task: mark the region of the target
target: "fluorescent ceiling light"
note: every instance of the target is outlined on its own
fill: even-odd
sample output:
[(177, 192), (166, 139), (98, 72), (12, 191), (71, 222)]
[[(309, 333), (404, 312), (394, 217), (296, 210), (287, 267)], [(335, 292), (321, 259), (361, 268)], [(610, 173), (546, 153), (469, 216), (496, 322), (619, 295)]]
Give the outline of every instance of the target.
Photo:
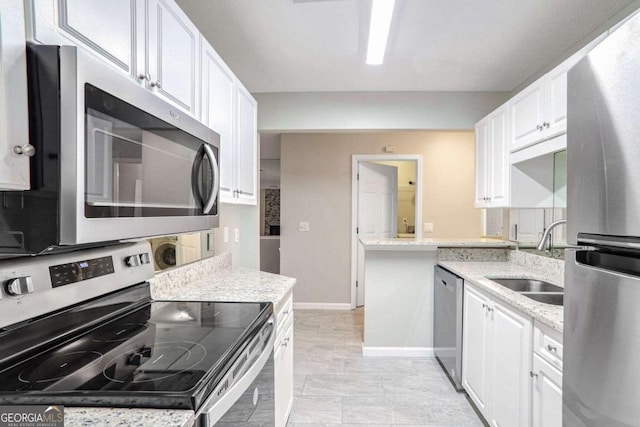
[(368, 44), (368, 49), (366, 63), (372, 65), (378, 65), (383, 63), (390, 27), (392, 17), (395, 4), (395, 0), (372, 0), (371, 17)]

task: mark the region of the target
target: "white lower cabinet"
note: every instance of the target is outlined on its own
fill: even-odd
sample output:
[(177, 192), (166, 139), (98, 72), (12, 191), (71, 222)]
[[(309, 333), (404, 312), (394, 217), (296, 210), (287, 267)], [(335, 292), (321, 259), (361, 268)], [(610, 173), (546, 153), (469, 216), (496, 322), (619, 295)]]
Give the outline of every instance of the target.
[(532, 319), (511, 309), (465, 282), (463, 328), (463, 364), (462, 383), (471, 398), (485, 418), (493, 426), (528, 426), (530, 422), (531, 399), (530, 394), (530, 373), (532, 349)]
[(533, 427), (562, 427), (562, 373), (546, 361), (538, 354), (534, 352), (532, 373), (533, 381)]
[(293, 348), (294, 344), (293, 339), (293, 313), (291, 307), (291, 300), (289, 300), (280, 312), (276, 314), (276, 338), (274, 351), (275, 403), (275, 427), (285, 427), (291, 410), (293, 401)]

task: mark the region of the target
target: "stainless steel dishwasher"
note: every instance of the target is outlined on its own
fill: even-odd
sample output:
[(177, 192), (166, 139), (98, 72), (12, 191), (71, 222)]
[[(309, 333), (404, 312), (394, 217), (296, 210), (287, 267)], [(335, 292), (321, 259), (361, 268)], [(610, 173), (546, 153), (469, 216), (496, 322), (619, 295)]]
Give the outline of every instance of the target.
[(463, 305), (463, 279), (436, 264), (434, 276), (434, 351), (437, 358), (457, 390), (463, 390), (461, 383), (462, 363), (462, 327)]

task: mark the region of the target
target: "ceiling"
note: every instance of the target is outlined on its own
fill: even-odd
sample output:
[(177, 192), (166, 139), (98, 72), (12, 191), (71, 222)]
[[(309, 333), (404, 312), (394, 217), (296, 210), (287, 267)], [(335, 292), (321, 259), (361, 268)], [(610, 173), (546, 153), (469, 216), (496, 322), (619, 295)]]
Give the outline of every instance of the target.
[(177, 2), (234, 72), (251, 92), (368, 91), (511, 91), (538, 71), (557, 59), (607, 21), (632, 1), (622, 0), (397, 0), (385, 62), (379, 66), (365, 65), (370, 0), (177, 0)]

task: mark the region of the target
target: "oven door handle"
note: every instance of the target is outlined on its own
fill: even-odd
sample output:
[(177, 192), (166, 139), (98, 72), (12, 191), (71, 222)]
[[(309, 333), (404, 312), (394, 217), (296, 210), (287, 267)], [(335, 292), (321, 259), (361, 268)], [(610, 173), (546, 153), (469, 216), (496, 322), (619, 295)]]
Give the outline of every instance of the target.
[(209, 214), (215, 203), (219, 189), (220, 182), (219, 181), (220, 175), (216, 157), (210, 145), (206, 143), (203, 144), (204, 150), (213, 172), (213, 182), (211, 190), (207, 201), (203, 209), (203, 214)]
[(200, 183), (199, 176), (201, 169), (202, 164), (205, 153), (204, 146), (201, 146), (198, 150), (195, 157), (192, 167), (191, 178), (192, 192), (197, 206), (204, 210), (205, 203), (200, 190)]
[[(196, 415), (197, 425), (206, 427), (212, 426), (219, 421), (244, 393), (259, 375), (269, 359), (273, 357), (274, 350), (275, 332), (273, 325), (273, 318), (267, 322), (271, 329), (271, 334), (268, 341), (260, 355), (246, 371), (238, 381), (234, 383), (232, 387), (224, 393), (223, 397), (218, 399), (215, 389), (206, 401), (201, 405), (201, 409), (197, 411)], [(231, 365), (230, 370), (235, 368)]]

